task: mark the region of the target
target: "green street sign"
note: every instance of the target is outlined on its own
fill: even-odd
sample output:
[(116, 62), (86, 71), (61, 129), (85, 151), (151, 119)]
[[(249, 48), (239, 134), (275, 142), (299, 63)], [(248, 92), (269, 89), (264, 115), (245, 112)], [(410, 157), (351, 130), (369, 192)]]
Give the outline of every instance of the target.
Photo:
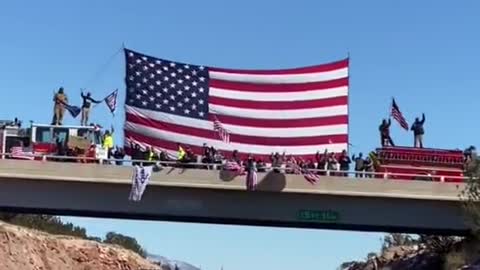
[(303, 221), (316, 222), (320, 222), (324, 223), (329, 222), (336, 222), (340, 219), (340, 215), (337, 211), (327, 210), (300, 210), (298, 213), (297, 219)]

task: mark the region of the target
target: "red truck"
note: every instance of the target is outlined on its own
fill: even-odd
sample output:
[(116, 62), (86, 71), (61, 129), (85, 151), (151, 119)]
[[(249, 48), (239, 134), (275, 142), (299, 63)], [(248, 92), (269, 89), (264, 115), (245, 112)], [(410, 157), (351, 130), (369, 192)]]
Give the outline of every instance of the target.
[(462, 150), (450, 150), (427, 148), (401, 147), (383, 147), (376, 150), (378, 161), (376, 171), (382, 173), (376, 177), (385, 177), (391, 179), (414, 180), (440, 181), (445, 182), (462, 182), (464, 174), (464, 155)]

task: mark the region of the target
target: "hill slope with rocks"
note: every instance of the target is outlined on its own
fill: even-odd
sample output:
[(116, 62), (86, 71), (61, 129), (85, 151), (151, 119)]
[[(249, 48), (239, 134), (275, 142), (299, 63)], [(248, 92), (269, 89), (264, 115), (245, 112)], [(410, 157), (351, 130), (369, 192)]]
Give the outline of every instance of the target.
[(86, 240), (71, 236), (66, 236), (54, 235), (23, 227), (0, 222), (0, 269), (33, 270), (123, 270), (155, 269), (162, 270), (161, 267), (147, 260), (134, 252), (115, 245), (112, 245), (90, 240)]
[(344, 263), (338, 268), (342, 270), (408, 270), (406, 269), (418, 270), (480, 270), (480, 247), (478, 239), (468, 238), (430, 236), (425, 238), (406, 243), (406, 242), (391, 243), (391, 245), (383, 246), (381, 252), (377, 253), (369, 253), (364, 261), (354, 261)]

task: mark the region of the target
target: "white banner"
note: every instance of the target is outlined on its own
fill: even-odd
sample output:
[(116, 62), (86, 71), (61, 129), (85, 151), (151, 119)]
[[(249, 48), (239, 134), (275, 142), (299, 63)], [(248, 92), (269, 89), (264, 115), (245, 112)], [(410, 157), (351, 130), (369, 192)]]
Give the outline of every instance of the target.
[(145, 166), (147, 167), (139, 166), (134, 166), (134, 170), (132, 180), (132, 186), (131, 191), (129, 196), (129, 200), (138, 202), (139, 201), (140, 201), (148, 183), (150, 180), (152, 174), (153, 166)]

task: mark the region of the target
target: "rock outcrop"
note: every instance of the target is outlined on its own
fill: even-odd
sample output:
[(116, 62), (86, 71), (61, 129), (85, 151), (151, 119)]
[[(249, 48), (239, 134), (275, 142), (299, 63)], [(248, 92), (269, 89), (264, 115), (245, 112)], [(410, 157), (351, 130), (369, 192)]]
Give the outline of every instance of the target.
[(0, 269), (31, 270), (137, 270), (143, 269), (148, 270), (156, 269), (161, 270), (161, 267), (150, 262), (133, 252), (122, 248), (118, 246), (110, 245), (68, 236), (59, 236), (0, 222)]
[(419, 244), (402, 246), (393, 246), (383, 251), (382, 253), (375, 256), (371, 256), (365, 261), (348, 263), (344, 266), (343, 270), (406, 270), (406, 269), (421, 270), (480, 270), (480, 264), (478, 248), (478, 242), (472, 242), (465, 240), (455, 240), (442, 248), (434, 247), (430, 245)]

